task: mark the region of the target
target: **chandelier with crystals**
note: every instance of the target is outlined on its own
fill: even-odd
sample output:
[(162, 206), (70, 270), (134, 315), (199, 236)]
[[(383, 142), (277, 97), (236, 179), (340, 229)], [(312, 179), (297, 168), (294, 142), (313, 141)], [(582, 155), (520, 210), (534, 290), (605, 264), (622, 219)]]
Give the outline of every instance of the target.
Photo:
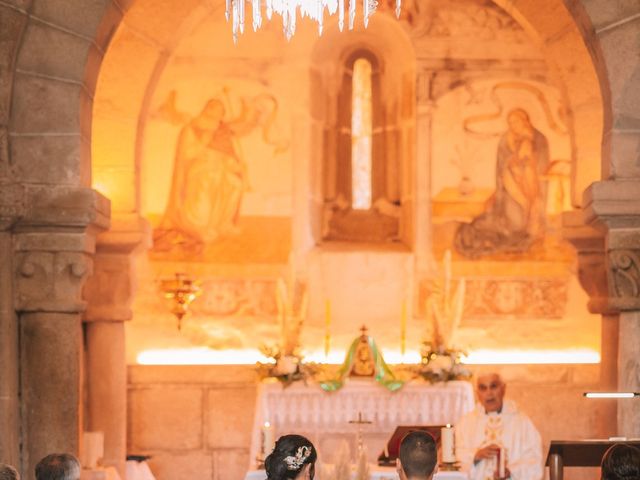
[[(331, 16), (338, 12), (338, 23), (340, 31), (344, 29), (345, 13), (345, 0), (265, 0), (266, 17), (270, 21), (274, 12), (282, 17), (284, 34), (289, 41), (295, 32), (298, 9), (302, 18), (307, 16), (314, 20), (318, 23), (319, 34), (322, 34), (323, 26), (323, 16), (326, 8)], [(227, 21), (232, 21), (233, 37), (235, 42), (239, 33), (244, 33), (245, 23), (245, 9), (247, 0), (226, 0), (225, 16)], [(262, 24), (261, 0), (250, 0), (252, 7), (252, 23), (254, 31), (258, 30)], [(369, 18), (376, 10), (378, 4), (377, 0), (363, 0), (363, 21), (366, 29)], [(348, 15), (349, 29), (353, 30), (356, 11), (356, 0), (348, 0)], [(399, 18), (401, 7), (401, 0), (396, 0), (395, 14)]]

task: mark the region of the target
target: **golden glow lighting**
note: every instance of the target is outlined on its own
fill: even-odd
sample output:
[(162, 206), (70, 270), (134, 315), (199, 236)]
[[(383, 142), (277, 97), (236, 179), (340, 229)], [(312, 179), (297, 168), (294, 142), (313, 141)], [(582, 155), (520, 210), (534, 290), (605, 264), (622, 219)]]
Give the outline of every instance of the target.
[[(228, 350), (214, 350), (206, 348), (192, 348), (188, 349), (165, 349), (147, 350), (138, 354), (137, 363), (145, 365), (251, 365), (257, 362), (268, 363), (273, 361), (256, 349)], [(473, 350), (464, 358), (464, 362), (469, 365), (522, 364), (596, 364), (600, 362), (600, 353), (590, 349), (545, 350), (486, 350)], [(403, 355), (399, 350), (383, 350), (382, 352), (387, 364), (415, 364), (420, 363), (421, 357), (418, 351), (410, 350)], [(326, 355), (320, 350), (305, 353), (305, 361), (327, 364), (342, 364), (345, 358), (345, 351), (334, 349)]]
[(596, 364), (600, 362), (600, 355), (598, 351), (587, 349), (543, 350), (490, 350), (473, 350), (463, 359), (464, 363), (469, 365), (496, 364)]
[(251, 365), (257, 362), (268, 363), (272, 361), (257, 350), (252, 349), (236, 350), (214, 350), (206, 348), (189, 348), (185, 349), (167, 349), (147, 350), (138, 354), (137, 359), (138, 363), (144, 365)]

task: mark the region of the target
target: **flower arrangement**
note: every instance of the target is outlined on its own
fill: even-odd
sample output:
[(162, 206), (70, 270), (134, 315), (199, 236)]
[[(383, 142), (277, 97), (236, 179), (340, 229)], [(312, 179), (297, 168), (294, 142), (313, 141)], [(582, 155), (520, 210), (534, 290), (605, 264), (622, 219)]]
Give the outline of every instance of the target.
[(465, 353), (461, 350), (450, 348), (446, 348), (441, 345), (435, 348), (430, 342), (423, 342), (423, 347), (421, 350), (421, 362), (417, 374), (430, 383), (445, 382), (453, 380), (465, 380), (471, 378), (472, 374), (464, 365), (463, 360)]
[(288, 386), (297, 381), (306, 381), (314, 377), (320, 367), (310, 363), (305, 363), (299, 347), (299, 340), (303, 322), (307, 312), (307, 293), (304, 285), (295, 281), (292, 273), (287, 284), (281, 277), (277, 282), (276, 289), (276, 303), (277, 307), (280, 339), (278, 344), (270, 346), (264, 345), (259, 350), (273, 362), (265, 363), (258, 362), (257, 367), (258, 373), (261, 378), (274, 378)]
[(262, 346), (260, 350), (267, 357), (273, 360), (273, 363), (266, 363), (258, 362), (257, 367), (260, 379), (273, 378), (281, 382), (286, 387), (297, 381), (302, 381), (306, 383), (309, 380), (314, 378), (319, 372), (319, 366), (314, 363), (304, 363), (303, 356), (296, 351), (288, 355), (277, 346)]
[(463, 361), (465, 355), (464, 351), (447, 346), (454, 342), (456, 331), (462, 318), (463, 313), (466, 283), (464, 279), (459, 280), (455, 286), (451, 276), (451, 252), (447, 250), (444, 256), (442, 277), (431, 282), (425, 308), (427, 324), (431, 331), (431, 340), (423, 342), (423, 346), (421, 350), (421, 362), (417, 369), (417, 374), (424, 379), (432, 383), (444, 381), (467, 379), (471, 377), (471, 372), (464, 366)]

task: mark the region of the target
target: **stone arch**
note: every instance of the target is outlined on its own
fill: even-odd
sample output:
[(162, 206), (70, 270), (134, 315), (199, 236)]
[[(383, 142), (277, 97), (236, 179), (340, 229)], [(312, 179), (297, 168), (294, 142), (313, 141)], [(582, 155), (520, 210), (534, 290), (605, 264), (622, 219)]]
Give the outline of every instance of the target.
[(151, 21), (148, 12), (154, 8), (154, 1), (139, 0), (132, 2), (123, 19), (117, 24), (114, 38), (105, 56), (97, 88), (93, 116), (100, 121), (93, 127), (92, 150), (92, 163), (94, 170), (94, 186), (110, 196), (114, 215), (139, 213), (139, 184), (137, 159), (142, 145), (144, 132), (143, 125), (155, 85), (173, 51), (180, 39), (214, 8), (212, 3), (199, 0), (191, 0), (167, 7), (156, 13)]
[[(136, 32), (144, 45), (136, 56), (141, 71), (146, 68), (148, 81), (166, 56), (181, 30), (174, 28), (214, 7), (213, 3), (193, 0), (155, 10), (153, 21), (144, 15), (145, 0), (130, 1), (93, 2), (90, 7), (79, 2), (67, 2), (64, 9), (48, 6), (45, 1), (13, 2), (13, 7), (6, 7), (5, 21), (12, 34), (6, 48), (11, 52), (3, 70), (1, 119), (10, 140), (5, 155), (5, 176), (9, 175), (8, 163), (11, 157), (11, 177), (18, 181), (86, 185), (91, 182), (91, 121), (94, 110), (93, 101), (99, 74), (114, 81), (107, 54), (114, 45), (110, 43), (117, 28)], [(583, 189), (602, 174), (626, 177), (636, 173), (640, 166), (615, 160), (616, 154), (629, 155), (637, 144), (634, 108), (638, 101), (632, 85), (638, 74), (638, 66), (624, 59), (624, 52), (632, 53), (639, 7), (618, 5), (602, 6), (573, 2), (570, 8), (563, 2), (548, 0), (544, 3), (527, 0), (494, 0), (538, 38), (566, 84), (579, 85), (566, 93), (573, 116), (576, 142), (575, 203)], [(26, 165), (52, 155), (58, 159), (43, 166), (56, 165), (56, 169), (26, 169)], [(150, 54), (159, 60), (149, 67), (144, 61)], [(127, 139), (135, 140), (136, 125), (132, 125), (133, 134), (127, 129)], [(135, 199), (123, 208), (135, 210)], [(117, 165), (110, 169), (118, 177)], [(119, 136), (124, 132), (114, 129), (114, 135)]]
[[(135, 147), (139, 144), (138, 123), (145, 106), (146, 87), (161, 68), (180, 32), (205, 12), (219, 7), (220, 3), (203, 0), (157, 3), (153, 18), (142, 13), (152, 0), (69, 0), (62, 2), (47, 0), (7, 0), (0, 5), (0, 127), (0, 226), (4, 232), (20, 218), (38, 216), (33, 202), (44, 207), (44, 217), (51, 213), (51, 190), (72, 192), (67, 208), (74, 210), (78, 192), (91, 197), (84, 187), (90, 187), (92, 164), (103, 166), (111, 179), (120, 174), (134, 187), (136, 183)], [(626, 179), (640, 176), (640, 164), (637, 160), (640, 143), (640, 99), (637, 87), (640, 76), (640, 64), (637, 59), (640, 6), (637, 2), (567, 2), (560, 0), (494, 0), (537, 35), (566, 84), (579, 85), (578, 89), (566, 92), (574, 119), (575, 138), (581, 150), (576, 152), (577, 162), (575, 204), (581, 189), (601, 177)], [(115, 51), (112, 39), (120, 28), (139, 39), (140, 51), (128, 53), (136, 60), (129, 65), (140, 85), (139, 96), (121, 119), (121, 128), (98, 140), (92, 136), (97, 84), (103, 81), (129, 86), (130, 82), (117, 58), (108, 59)], [(134, 151), (123, 164), (110, 165), (107, 153), (103, 164), (90, 150), (94, 140), (114, 145), (127, 143)], [(92, 209), (57, 219), (62, 227), (83, 228), (109, 211), (99, 199), (94, 197)], [(9, 452), (8, 459), (18, 463), (18, 427), (2, 415), (0, 425), (9, 425), (0, 436), (0, 448)], [(0, 412), (10, 412), (17, 404), (17, 374), (13, 381), (1, 385), (0, 397), (12, 403)], [(138, 201), (126, 196), (114, 202), (114, 211), (136, 214)], [(3, 335), (1, 352), (15, 352), (15, 338)], [(69, 295), (74, 300), (78, 289), (74, 287)]]

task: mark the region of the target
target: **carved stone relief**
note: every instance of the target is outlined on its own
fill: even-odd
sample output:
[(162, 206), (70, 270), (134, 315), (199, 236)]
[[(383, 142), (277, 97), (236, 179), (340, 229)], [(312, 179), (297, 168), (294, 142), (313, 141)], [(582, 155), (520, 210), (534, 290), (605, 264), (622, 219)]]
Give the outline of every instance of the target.
[[(482, 41), (499, 39), (515, 43), (525, 43), (529, 41), (526, 34), (522, 28), (513, 18), (491, 2), (487, 2), (483, 0), (472, 0), (453, 2), (446, 2), (435, 0), (403, 0), (399, 18), (409, 29), (412, 36), (417, 37), (445, 38), (452, 37), (470, 37)], [(379, 11), (395, 16), (396, 0), (385, 0), (378, 5)]]
[(474, 319), (493, 318), (503, 316), (522, 318), (562, 318), (565, 312), (568, 295), (568, 278), (547, 278), (543, 279), (514, 277), (501, 279), (491, 278), (467, 278), (465, 305), (463, 317), (467, 319)]
[(624, 298), (628, 297), (635, 298), (640, 298), (640, 258), (638, 255), (640, 252), (632, 250), (614, 250), (609, 252), (609, 267), (611, 274), (611, 282), (610, 287), (612, 295), (619, 298)]
[(192, 310), (199, 315), (204, 315), (221, 317), (246, 316), (271, 316), (276, 315), (277, 311), (275, 300), (276, 282), (271, 279), (259, 279), (255, 280), (239, 279), (217, 279), (205, 281), (202, 286), (202, 296), (193, 305)]
[(19, 252), (16, 256), (16, 275), (17, 287), (16, 310), (23, 311), (80, 312), (84, 310), (85, 304), (81, 297), (82, 287), (86, 278), (91, 273), (92, 263), (90, 255), (84, 252), (73, 252), (65, 251), (57, 252), (34, 251), (30, 252)]

